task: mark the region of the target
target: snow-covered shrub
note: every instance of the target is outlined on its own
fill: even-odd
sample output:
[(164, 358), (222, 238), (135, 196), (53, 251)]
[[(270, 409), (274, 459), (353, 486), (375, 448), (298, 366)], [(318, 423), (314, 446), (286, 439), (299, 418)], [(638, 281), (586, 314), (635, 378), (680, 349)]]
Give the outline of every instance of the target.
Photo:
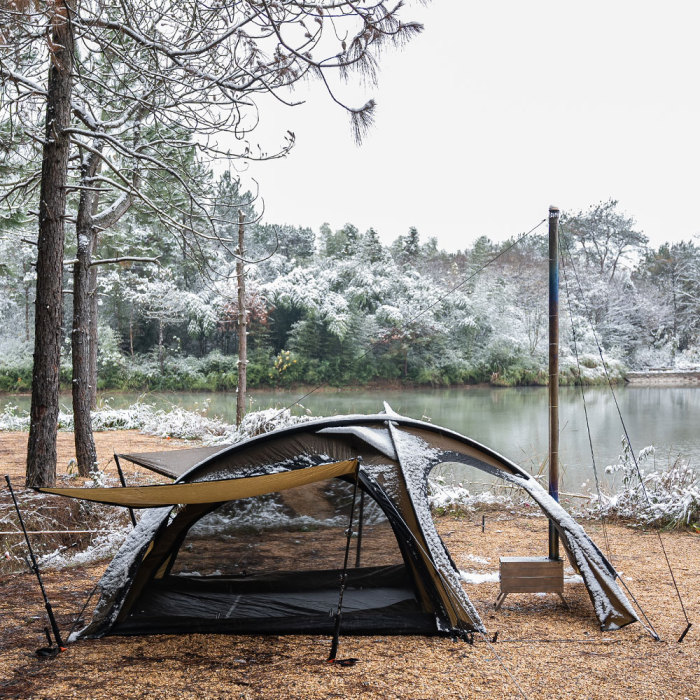
[[(623, 451), (617, 464), (606, 466), (606, 473), (614, 475), (614, 495), (601, 494), (600, 504), (596, 496), (592, 496), (592, 509), (596, 514), (619, 517), (645, 525), (668, 528), (696, 526), (700, 523), (700, 476), (687, 461), (679, 457), (665, 469), (656, 470), (653, 464), (654, 448), (650, 446), (640, 451), (637, 461), (641, 475), (640, 479), (627, 441), (623, 439)], [(645, 467), (652, 458), (652, 468), (646, 471)]]
[(675, 355), (674, 360), (674, 368), (678, 370), (683, 370), (696, 371), (700, 369), (700, 347), (696, 346), (692, 346), (682, 352)]
[[(239, 427), (227, 423), (217, 418), (210, 418), (205, 415), (208, 405), (204, 406), (201, 411), (189, 411), (175, 405), (167, 409), (158, 409), (153, 405), (138, 402), (125, 409), (113, 409), (108, 406), (92, 412), (92, 426), (94, 431), (125, 430), (138, 430), (143, 433), (161, 437), (169, 437), (187, 440), (201, 440), (205, 444), (223, 444), (232, 443), (286, 426), (310, 420), (308, 416), (295, 416), (287, 409), (282, 410), (273, 408), (247, 413)], [(20, 411), (14, 406), (7, 404), (0, 416), (0, 431), (23, 431), (29, 429), (29, 416), (26, 411)], [(73, 431), (73, 414), (59, 412), (59, 431)]]
[(428, 483), (428, 499), (432, 512), (438, 515), (453, 514), (460, 514), (474, 511), (482, 507), (497, 506), (508, 508), (513, 507), (523, 500), (513, 496), (508, 490), (502, 489), (497, 485), (488, 490), (473, 494), (460, 483), (456, 484), (447, 484), (443, 476), (430, 476)]
[(30, 419), (26, 411), (20, 412), (17, 406), (9, 403), (4, 406), (2, 413), (0, 413), (0, 432), (5, 431), (24, 431), (29, 429)]
[(250, 413), (245, 416), (240, 426), (236, 427), (217, 418), (210, 418), (205, 415), (207, 405), (200, 412), (189, 411), (177, 406), (173, 406), (166, 410), (156, 408), (150, 404), (137, 403), (126, 409), (104, 409), (93, 412), (93, 430), (136, 430), (160, 437), (169, 437), (190, 440), (199, 439), (205, 444), (223, 444), (232, 443), (282, 427), (304, 421), (309, 418), (293, 416), (288, 410), (270, 409)]
[(560, 369), (561, 383), (566, 384), (571, 383), (589, 385), (606, 384), (608, 375), (613, 382), (619, 382), (625, 379), (625, 365), (617, 359), (608, 355), (605, 356), (605, 367), (598, 354), (588, 353), (579, 354), (578, 365), (574, 354), (563, 352), (560, 358)]
[(128, 371), (127, 357), (121, 353), (120, 348), (121, 339), (116, 331), (108, 325), (100, 324), (98, 328), (98, 356), (97, 360), (98, 374), (98, 388), (117, 386), (121, 386)]

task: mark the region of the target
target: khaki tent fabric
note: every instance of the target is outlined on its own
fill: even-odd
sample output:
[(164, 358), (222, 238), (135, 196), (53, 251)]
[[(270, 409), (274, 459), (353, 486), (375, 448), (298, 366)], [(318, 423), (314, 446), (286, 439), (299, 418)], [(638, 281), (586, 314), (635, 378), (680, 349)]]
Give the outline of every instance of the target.
[(246, 498), (284, 490), (320, 481), (353, 473), (357, 466), (357, 460), (348, 460), (306, 468), (253, 477), (198, 482), (134, 487), (98, 488), (42, 488), (37, 490), (42, 492), (108, 504), (137, 508), (151, 508), (169, 505), (188, 504), (206, 504)]
[(117, 454), (116, 457), (126, 460), (168, 477), (176, 479), (194, 466), (218, 453), (228, 449), (230, 445), (211, 446), (143, 453)]
[[(303, 633), (328, 623), (328, 614), (317, 617), (308, 612), (293, 613), (300, 593), (307, 603), (322, 593), (326, 576), (335, 581), (336, 571), (280, 571), (260, 582), (212, 576), (189, 580), (168, 575), (168, 566), (175, 560), (185, 532), (216, 504), (275, 492), (357, 472), (361, 488), (390, 523), (404, 561), (399, 579), (388, 582), (389, 566), (371, 572), (372, 586), (358, 585), (357, 596), (366, 596), (366, 605), (352, 618), (343, 618), (357, 632), (460, 634), (486, 629), (459, 581), (459, 572), (433, 525), (428, 500), (428, 477), (432, 469), (443, 463), (458, 463), (515, 483), (527, 491), (556, 525), (583, 576), (602, 629), (615, 629), (638, 619), (616, 581), (617, 573), (579, 525), (521, 468), (493, 450), (451, 430), (397, 415), (388, 408), (384, 414), (342, 416), (306, 422), (246, 440), (232, 446), (120, 456), (177, 479), (172, 485), (109, 489), (44, 489), (45, 492), (140, 508), (180, 504), (184, 506), (175, 516), (167, 507), (145, 514), (106, 571), (101, 584), (102, 596), (91, 623), (79, 636), (190, 631), (194, 620), (209, 615), (202, 630), (290, 632)], [(416, 592), (410, 615), (392, 605), (379, 605), (380, 591), (405, 590), (407, 585)], [(258, 605), (254, 623), (235, 625), (226, 614), (230, 607), (240, 619), (246, 606), (228, 597), (239, 595), (250, 605), (255, 597)], [(281, 605), (295, 619), (276, 617), (273, 622), (261, 601), (263, 596), (274, 596), (274, 605)], [(179, 611), (182, 606), (198, 610), (196, 617), (182, 621)], [(217, 616), (214, 600), (225, 598), (224, 617)], [(270, 588), (267, 592), (258, 590), (261, 582)], [(211, 558), (220, 550), (212, 546)]]

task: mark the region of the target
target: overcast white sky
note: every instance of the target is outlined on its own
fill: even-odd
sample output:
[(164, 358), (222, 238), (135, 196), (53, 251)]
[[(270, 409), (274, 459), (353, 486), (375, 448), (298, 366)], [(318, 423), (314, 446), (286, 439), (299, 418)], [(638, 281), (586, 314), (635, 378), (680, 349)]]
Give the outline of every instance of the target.
[(550, 203), (571, 211), (613, 197), (655, 244), (688, 238), (700, 232), (699, 204), (700, 124), (700, 3), (695, 0), (670, 0), (663, 3), (640, 0), (589, 0), (584, 3), (539, 0), (487, 2), (434, 0), (425, 8), (409, 4), (402, 16), (425, 23), (425, 32), (401, 51), (388, 51), (381, 57), (380, 86), (354, 95), (353, 104), (362, 104), (365, 96), (374, 96), (378, 103), (375, 126), (360, 148), (353, 143), (347, 115), (319, 91), (298, 92), (308, 103), (295, 109), (268, 107), (254, 140), (270, 146), (287, 128), (295, 132), (298, 143), (288, 159), (251, 166), (265, 201), (267, 221), (319, 227), (326, 220), (336, 229), (350, 220), (363, 231), (372, 225), (387, 243), (416, 225), (423, 241), (433, 235), (446, 250), (466, 248), (482, 233), (498, 241), (528, 229), (545, 216)]

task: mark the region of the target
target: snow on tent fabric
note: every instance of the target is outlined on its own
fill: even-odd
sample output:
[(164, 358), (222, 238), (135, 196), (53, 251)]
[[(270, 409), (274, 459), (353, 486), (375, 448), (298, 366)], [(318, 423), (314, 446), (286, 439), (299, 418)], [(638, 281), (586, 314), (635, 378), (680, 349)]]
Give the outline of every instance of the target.
[(136, 507), (158, 507), (133, 530), (100, 581), (101, 596), (91, 621), (75, 638), (127, 634), (211, 632), (238, 633), (332, 633), (354, 479), (365, 496), (353, 540), (354, 566), (349, 569), (344, 597), (343, 634), (440, 634), (464, 637), (485, 627), (460, 583), (460, 574), (433, 525), (427, 500), (427, 480), (431, 469), (444, 462), (465, 464), (523, 487), (555, 524), (571, 561), (582, 574), (602, 629), (615, 629), (638, 619), (616, 582), (617, 573), (582, 529), (527, 473), (499, 454), (456, 432), (398, 415), (388, 408), (385, 413), (338, 417), (308, 422), (271, 432), (231, 446), (120, 456), (176, 480), (170, 485), (107, 489), (46, 489), (42, 491)]

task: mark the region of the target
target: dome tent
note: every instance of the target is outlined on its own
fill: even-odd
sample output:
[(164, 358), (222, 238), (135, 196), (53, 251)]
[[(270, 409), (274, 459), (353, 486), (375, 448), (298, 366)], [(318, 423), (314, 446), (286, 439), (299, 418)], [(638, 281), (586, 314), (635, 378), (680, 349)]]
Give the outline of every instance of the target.
[(120, 456), (174, 478), (174, 484), (123, 488), (45, 489), (41, 491), (137, 508), (152, 508), (132, 531), (100, 581), (101, 596), (90, 623), (75, 636), (85, 638), (116, 634), (214, 632), (237, 633), (332, 633), (350, 493), (356, 481), (365, 506), (357, 532), (355, 565), (348, 572), (343, 614), (343, 634), (438, 634), (464, 636), (485, 627), (460, 584), (459, 573), (431, 520), (426, 485), (430, 470), (442, 463), (463, 463), (524, 488), (554, 523), (571, 560), (582, 575), (602, 629), (615, 629), (638, 619), (616, 582), (616, 571), (581, 528), (526, 472), (495, 452), (455, 432), (395, 414), (388, 407), (385, 413), (339, 417), (306, 422), (225, 447)]

